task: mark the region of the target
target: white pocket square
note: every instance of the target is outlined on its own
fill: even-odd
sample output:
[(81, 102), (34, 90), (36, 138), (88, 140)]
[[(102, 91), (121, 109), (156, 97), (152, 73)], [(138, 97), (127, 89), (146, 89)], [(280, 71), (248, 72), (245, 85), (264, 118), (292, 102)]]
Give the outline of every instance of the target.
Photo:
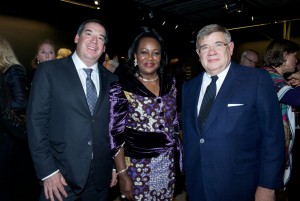
[(232, 107), (241, 106), (245, 104), (228, 104), (228, 107)]

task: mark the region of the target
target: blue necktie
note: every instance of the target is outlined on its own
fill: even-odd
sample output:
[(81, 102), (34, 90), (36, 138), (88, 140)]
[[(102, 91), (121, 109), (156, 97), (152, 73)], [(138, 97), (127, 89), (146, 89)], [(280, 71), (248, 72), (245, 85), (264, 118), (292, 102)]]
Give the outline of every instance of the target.
[(86, 73), (87, 74), (86, 83), (86, 95), (87, 101), (91, 114), (93, 115), (94, 110), (97, 100), (97, 95), (96, 88), (91, 78), (91, 74), (93, 70), (94, 69), (83, 69)]
[(201, 131), (204, 126), (206, 121), (206, 119), (208, 115), (215, 98), (216, 94), (216, 82), (218, 78), (218, 76), (212, 76), (211, 78), (212, 80), (210, 84), (208, 86), (205, 92), (202, 102), (198, 118), (199, 122), (199, 125)]

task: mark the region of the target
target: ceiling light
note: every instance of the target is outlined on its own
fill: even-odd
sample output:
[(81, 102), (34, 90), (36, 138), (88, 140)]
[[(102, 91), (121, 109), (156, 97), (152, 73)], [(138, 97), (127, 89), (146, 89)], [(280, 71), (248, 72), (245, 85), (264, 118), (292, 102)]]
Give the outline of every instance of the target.
[(148, 14), (150, 19), (154, 18), (153, 10), (152, 12), (151, 10)]
[(76, 5), (90, 8), (99, 10), (101, 8), (98, 6), (94, 6), (86, 4), (85, 4), (78, 2), (70, 0), (60, 0), (60, 1)]
[(225, 4), (225, 8), (227, 11), (227, 13), (236, 12), (241, 13), (243, 9), (243, 2), (242, 4), (241, 0), (232, 0), (226, 3)]

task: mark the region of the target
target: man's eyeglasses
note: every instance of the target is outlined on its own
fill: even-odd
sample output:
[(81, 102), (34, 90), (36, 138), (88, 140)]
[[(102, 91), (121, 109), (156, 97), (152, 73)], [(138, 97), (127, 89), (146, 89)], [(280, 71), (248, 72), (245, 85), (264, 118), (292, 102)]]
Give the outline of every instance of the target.
[(223, 50), (224, 47), (228, 45), (228, 43), (220, 42), (216, 42), (212, 45), (204, 45), (200, 46), (199, 51), (202, 53), (206, 53), (210, 51), (211, 47), (213, 47), (215, 51), (218, 51)]
[(247, 57), (243, 55), (243, 57), (249, 61), (249, 63), (256, 65), (257, 65), (258, 62), (250, 59)]

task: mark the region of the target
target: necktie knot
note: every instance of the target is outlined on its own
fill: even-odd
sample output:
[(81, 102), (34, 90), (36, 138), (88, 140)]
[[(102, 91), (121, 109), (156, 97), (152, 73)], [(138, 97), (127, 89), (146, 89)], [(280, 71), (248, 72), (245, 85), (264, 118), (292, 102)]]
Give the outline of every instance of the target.
[(83, 70), (84, 70), (87, 75), (87, 78), (91, 78), (91, 74), (93, 70), (93, 69), (84, 68)]
[(216, 74), (215, 76), (211, 76), (212, 81), (210, 82), (216, 82), (218, 80), (218, 76)]

